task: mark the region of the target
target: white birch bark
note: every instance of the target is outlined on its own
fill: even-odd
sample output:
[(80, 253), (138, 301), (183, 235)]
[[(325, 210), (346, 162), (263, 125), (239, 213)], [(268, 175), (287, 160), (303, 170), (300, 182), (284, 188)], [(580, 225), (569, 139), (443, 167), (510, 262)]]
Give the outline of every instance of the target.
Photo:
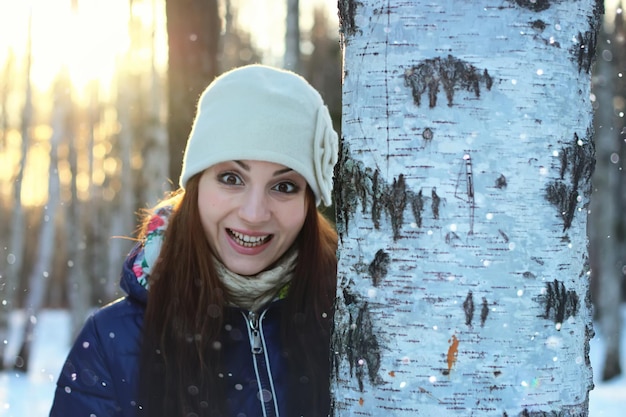
[(32, 57), (32, 10), (28, 18), (28, 29), (26, 51), (26, 56), (24, 102), (21, 118), (21, 124), (20, 128), (21, 136), (20, 159), (16, 175), (12, 180), (13, 194), (10, 239), (6, 258), (7, 265), (0, 291), (2, 299), (0, 306), (0, 370), (8, 360), (6, 356), (6, 349), (9, 330), (9, 314), (16, 307), (15, 300), (22, 275), (25, 252), (25, 214), (22, 205), (22, 185), (30, 140), (30, 131), (33, 115), (31, 69)]
[(88, 157), (87, 169), (88, 187), (88, 199), (85, 203), (86, 213), (86, 253), (87, 263), (86, 267), (92, 284), (92, 295), (99, 305), (103, 305), (110, 301), (106, 293), (107, 283), (109, 279), (108, 262), (108, 257), (103, 255), (108, 252), (108, 240), (110, 236), (108, 202), (103, 200), (103, 189), (93, 181), (97, 164), (103, 163), (97, 160), (94, 150), (100, 140), (109, 140), (96, 133), (105, 118), (106, 108), (102, 101), (100, 94), (100, 85), (97, 81), (90, 85), (89, 94), (89, 108), (87, 153)]
[(119, 182), (120, 186), (112, 205), (109, 230), (106, 231), (108, 239), (108, 273), (105, 291), (106, 297), (110, 300), (119, 297), (120, 293), (118, 278), (125, 258), (132, 246), (132, 242), (125, 238), (132, 234), (135, 209), (134, 183), (131, 162), (132, 144), (133, 138), (131, 116), (133, 103), (131, 82), (132, 77), (122, 72), (118, 78), (116, 109), (120, 126), (115, 149), (115, 155), (118, 159), (120, 167), (116, 174), (118, 177), (112, 180)]
[(150, 207), (154, 206), (159, 200), (163, 198), (165, 193), (172, 188), (166, 180), (168, 176), (169, 157), (168, 153), (167, 134), (164, 121), (164, 105), (163, 82), (156, 64), (156, 53), (157, 43), (155, 38), (157, 21), (156, 16), (157, 2), (152, 0), (152, 8), (153, 16), (152, 21), (153, 27), (151, 39), (151, 67), (149, 93), (150, 98), (147, 140), (143, 148), (144, 162), (142, 175), (146, 179), (143, 183), (142, 203)]
[(344, 58), (342, 142), (335, 198), (340, 236), (338, 304), (333, 342), (334, 356), (332, 389), (334, 416), (546, 416), (586, 416), (592, 379), (587, 343), (593, 334), (588, 293), (586, 218), (593, 161), (591, 138), (590, 69), (594, 52), (600, 3), (590, 1), (406, 1), (343, 0), (339, 2)]
[(52, 134), (49, 141), (50, 147), (50, 159), (48, 173), (48, 197), (47, 202), (43, 209), (43, 215), (39, 235), (35, 263), (28, 279), (27, 293), (24, 308), (28, 317), (24, 330), (24, 336), (19, 354), (14, 368), (24, 371), (28, 370), (33, 333), (39, 311), (43, 308), (46, 293), (51, 279), (50, 275), (52, 270), (54, 256), (56, 252), (56, 226), (57, 216), (61, 203), (60, 182), (58, 168), (58, 146), (66, 134), (65, 126), (68, 114), (67, 96), (69, 89), (69, 78), (61, 78), (55, 87), (54, 106), (51, 125), (52, 129)]
[(68, 272), (66, 288), (70, 312), (72, 335), (76, 335), (78, 331), (82, 326), (89, 310), (92, 285), (87, 268), (87, 258), (86, 254), (88, 226), (85, 215), (85, 204), (79, 199), (77, 180), (79, 174), (77, 136), (73, 125), (67, 132), (68, 154), (68, 161), (71, 174), (70, 185), (71, 202), (65, 209), (66, 214), (65, 233), (67, 237), (67, 260)]

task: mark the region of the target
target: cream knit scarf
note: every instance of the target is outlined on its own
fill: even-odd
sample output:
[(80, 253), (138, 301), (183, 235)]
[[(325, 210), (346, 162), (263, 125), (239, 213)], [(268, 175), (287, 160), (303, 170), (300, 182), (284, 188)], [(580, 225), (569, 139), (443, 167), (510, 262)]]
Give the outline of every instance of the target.
[[(285, 297), (291, 280), (293, 276), (298, 254), (297, 250), (291, 249), (280, 258), (272, 269), (263, 271), (253, 276), (243, 276), (230, 271), (218, 260), (214, 258), (214, 264), (219, 277), (226, 289), (228, 302), (232, 305), (251, 311), (256, 311), (274, 299), (281, 299)], [(138, 281), (144, 288), (149, 289), (149, 277), (160, 252), (164, 234), (168, 224), (169, 215), (172, 211), (171, 207), (162, 207), (157, 210), (151, 219), (148, 227), (147, 234), (141, 249), (137, 254), (133, 266), (133, 270)]]
[(276, 298), (284, 298), (288, 285), (292, 278), (298, 254), (296, 250), (292, 249), (281, 257), (272, 269), (263, 271), (253, 276), (243, 276), (235, 273), (226, 268), (220, 261), (214, 258), (214, 263), (218, 274), (227, 291), (227, 297), (230, 304), (243, 308), (250, 311), (257, 311), (268, 303)]

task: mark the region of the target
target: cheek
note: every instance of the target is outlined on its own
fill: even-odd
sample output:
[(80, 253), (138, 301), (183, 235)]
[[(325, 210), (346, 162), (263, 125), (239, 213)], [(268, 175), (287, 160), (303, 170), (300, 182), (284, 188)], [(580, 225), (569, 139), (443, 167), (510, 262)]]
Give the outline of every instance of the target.
[(204, 230), (208, 238), (208, 231), (214, 228), (215, 218), (214, 214), (216, 207), (215, 200), (210, 193), (204, 192), (200, 192), (198, 195), (198, 207), (200, 219)]
[(300, 204), (297, 208), (291, 209), (289, 214), (285, 214), (283, 218), (288, 219), (288, 223), (287, 226), (290, 232), (294, 239), (298, 235), (304, 224), (306, 215), (306, 208), (304, 204)]

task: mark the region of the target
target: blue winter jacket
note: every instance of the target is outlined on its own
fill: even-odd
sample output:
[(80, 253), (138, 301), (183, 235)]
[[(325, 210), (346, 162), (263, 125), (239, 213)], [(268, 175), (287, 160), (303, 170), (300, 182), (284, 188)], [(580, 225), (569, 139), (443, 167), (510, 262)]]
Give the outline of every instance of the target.
[[(134, 259), (131, 255), (125, 262), (122, 273), (121, 286), (127, 296), (104, 307), (88, 318), (71, 349), (58, 380), (50, 417), (136, 417), (138, 413), (138, 374), (142, 324), (148, 292), (138, 282), (132, 270)], [(224, 368), (229, 371), (224, 375), (226, 400), (231, 416), (245, 417), (306, 415), (308, 410), (286, 412), (289, 407), (297, 406), (298, 397), (305, 387), (298, 388), (289, 383), (286, 360), (282, 353), (279, 329), (282, 301), (274, 301), (255, 318), (244, 311), (236, 311), (230, 316), (235, 318), (228, 326), (228, 336), (222, 340)]]

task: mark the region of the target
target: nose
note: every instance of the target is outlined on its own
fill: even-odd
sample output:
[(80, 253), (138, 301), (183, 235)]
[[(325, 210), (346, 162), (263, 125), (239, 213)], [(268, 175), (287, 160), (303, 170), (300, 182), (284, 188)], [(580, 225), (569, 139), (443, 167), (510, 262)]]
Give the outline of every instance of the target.
[(252, 188), (243, 194), (239, 210), (239, 214), (240, 218), (250, 224), (256, 224), (265, 222), (269, 220), (271, 216), (271, 213), (269, 205), (268, 197), (263, 189)]

